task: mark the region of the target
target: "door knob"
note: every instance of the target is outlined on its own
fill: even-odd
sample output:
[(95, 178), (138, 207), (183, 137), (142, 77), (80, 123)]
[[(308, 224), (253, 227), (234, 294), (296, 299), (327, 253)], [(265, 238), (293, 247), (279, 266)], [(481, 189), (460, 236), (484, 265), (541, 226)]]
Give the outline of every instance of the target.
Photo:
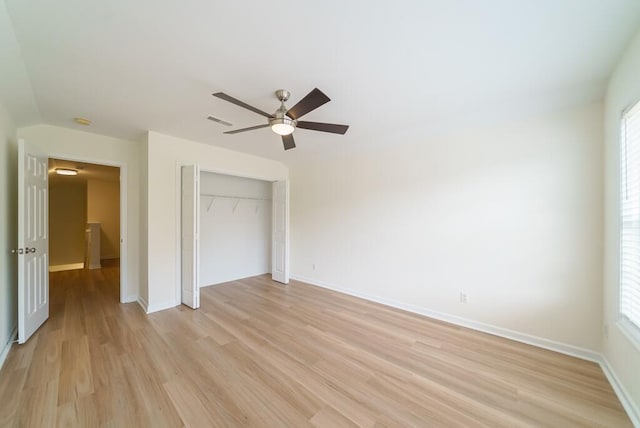
[(27, 247), (25, 248), (11, 249), (11, 253), (14, 254), (20, 254), (18, 255), (25, 254), (34, 253), (36, 252), (36, 248), (35, 247), (31, 248)]

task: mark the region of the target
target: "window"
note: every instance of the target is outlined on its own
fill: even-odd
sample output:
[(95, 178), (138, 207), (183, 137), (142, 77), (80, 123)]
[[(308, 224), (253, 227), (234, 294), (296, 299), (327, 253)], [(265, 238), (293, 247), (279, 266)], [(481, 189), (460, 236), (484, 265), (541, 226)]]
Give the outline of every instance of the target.
[(639, 102), (623, 115), (621, 126), (620, 205), (620, 313), (623, 323), (635, 330), (633, 335), (637, 338), (640, 331), (640, 103)]

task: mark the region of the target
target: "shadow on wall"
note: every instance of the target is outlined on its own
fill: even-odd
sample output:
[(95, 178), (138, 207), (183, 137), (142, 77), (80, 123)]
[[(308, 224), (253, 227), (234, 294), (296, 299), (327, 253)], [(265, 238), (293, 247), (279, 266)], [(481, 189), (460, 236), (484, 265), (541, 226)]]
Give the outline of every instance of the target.
[(18, 239), (17, 231), (18, 189), (17, 179), (18, 151), (15, 135), (15, 131), (4, 113), (3, 108), (0, 104), (0, 143), (3, 147), (0, 159), (2, 171), (0, 179), (0, 235), (3, 239), (0, 245), (2, 249), (0, 259), (0, 348), (4, 348), (5, 344), (12, 339), (11, 334), (17, 326), (17, 257), (11, 253), (10, 249), (17, 247)]

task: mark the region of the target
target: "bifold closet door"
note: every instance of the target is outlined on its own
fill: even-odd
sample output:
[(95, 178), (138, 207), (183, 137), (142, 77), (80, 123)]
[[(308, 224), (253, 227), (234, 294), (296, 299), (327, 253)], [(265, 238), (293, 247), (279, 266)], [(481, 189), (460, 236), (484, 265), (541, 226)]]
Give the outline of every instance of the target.
[(272, 279), (281, 283), (288, 284), (289, 280), (289, 262), (288, 229), (289, 215), (288, 210), (289, 206), (288, 195), (288, 181), (277, 181), (273, 183), (272, 202), (272, 222)]
[(188, 165), (181, 168), (181, 289), (181, 299), (182, 303), (194, 309), (198, 308), (200, 304), (199, 285), (199, 185), (199, 169), (198, 165)]

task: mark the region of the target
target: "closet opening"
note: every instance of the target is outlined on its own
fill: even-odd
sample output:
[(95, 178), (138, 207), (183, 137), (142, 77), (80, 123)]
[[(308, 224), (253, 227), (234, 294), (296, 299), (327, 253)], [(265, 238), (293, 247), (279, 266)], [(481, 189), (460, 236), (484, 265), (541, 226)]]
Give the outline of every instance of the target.
[(198, 165), (185, 165), (180, 167), (181, 186), (180, 251), (181, 257), (180, 302), (194, 309), (199, 307), (200, 288), (258, 275), (271, 274), (273, 280), (286, 284), (289, 280), (288, 233), (288, 181), (272, 181), (231, 175), (210, 171), (199, 171)]
[(200, 265), (199, 286), (203, 287), (271, 272), (272, 210), (272, 183), (267, 181), (232, 176), (203, 171), (200, 174)]

